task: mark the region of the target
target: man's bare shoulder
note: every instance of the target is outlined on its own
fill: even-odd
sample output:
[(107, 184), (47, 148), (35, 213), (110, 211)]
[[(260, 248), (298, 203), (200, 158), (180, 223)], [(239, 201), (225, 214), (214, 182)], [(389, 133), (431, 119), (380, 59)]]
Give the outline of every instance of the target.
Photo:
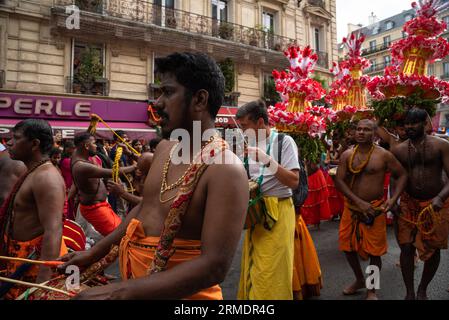
[(220, 177), (220, 179), (232, 177), (235, 178), (239, 177), (243, 177), (247, 180), (247, 175), (242, 161), (230, 150), (225, 150), (223, 153), (215, 158), (214, 161), (209, 167), (208, 171), (211, 176)]
[(351, 147), (349, 148), (345, 151), (342, 153), (340, 161), (341, 160), (346, 159), (350, 157), (352, 154), (354, 150), (354, 147)]
[(168, 153), (171, 149), (177, 142), (164, 139), (165, 140), (161, 140), (156, 149), (153, 156), (153, 159), (156, 160), (162, 155), (162, 156)]
[(443, 149), (447, 150), (449, 147), (449, 141), (445, 139), (435, 136), (428, 136), (431, 143), (433, 143)]
[(32, 181), (34, 188), (38, 188), (59, 187), (64, 188), (65, 184), (61, 174), (56, 167), (54, 167), (51, 163), (47, 163), (47, 164), (36, 170), (36, 171), (32, 176)]
[(5, 174), (9, 176), (15, 175), (16, 176), (20, 176), (25, 173), (27, 169), (25, 165), (22, 161), (18, 161), (10, 159), (9, 157), (4, 157), (4, 162), (1, 168), (2, 175)]
[(391, 153), (395, 154), (394, 155), (403, 153), (404, 152), (408, 150), (409, 144), (409, 140), (407, 140), (402, 142), (401, 142), (397, 144), (396, 145), (391, 147)]

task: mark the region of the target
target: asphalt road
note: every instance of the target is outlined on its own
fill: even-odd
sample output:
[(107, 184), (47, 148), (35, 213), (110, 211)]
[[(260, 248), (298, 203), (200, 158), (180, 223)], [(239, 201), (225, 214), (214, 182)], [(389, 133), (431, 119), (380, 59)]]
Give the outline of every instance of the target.
[[(312, 230), (310, 231), (315, 243), (320, 260), (324, 284), (320, 297), (314, 299), (319, 300), (362, 300), (366, 297), (363, 291), (359, 294), (354, 296), (348, 297), (342, 295), (342, 290), (354, 281), (354, 277), (344, 256), (338, 249), (338, 222), (327, 222), (322, 224), (320, 231)], [(402, 300), (405, 296), (405, 290), (400, 269), (396, 264), (399, 260), (400, 250), (395, 239), (392, 227), (388, 227), (389, 251), (387, 255), (383, 257), (383, 268), (381, 274), (381, 288), (378, 293), (380, 299), (385, 300)], [(449, 300), (449, 292), (445, 291), (449, 288), (449, 251), (442, 251), (441, 263), (436, 276), (429, 287), (428, 295), (431, 300)], [(226, 300), (235, 300), (237, 295), (238, 285), (240, 274), (240, 263), (241, 247), (239, 247), (231, 269), (225, 281), (222, 285), (224, 296)], [(415, 273), (416, 288), (420, 280), (423, 267), (423, 263), (419, 261)], [(365, 269), (368, 264), (362, 262), (362, 269)]]

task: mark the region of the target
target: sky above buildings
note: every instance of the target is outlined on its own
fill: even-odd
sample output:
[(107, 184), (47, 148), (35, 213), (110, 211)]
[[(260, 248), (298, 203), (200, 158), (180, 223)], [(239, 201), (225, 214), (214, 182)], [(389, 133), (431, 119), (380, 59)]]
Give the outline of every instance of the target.
[(382, 20), (406, 10), (411, 9), (411, 4), (414, 0), (337, 0), (337, 24), (338, 42), (341, 42), (342, 38), (347, 35), (347, 23), (360, 24), (366, 27), (369, 23), (369, 17), (373, 11), (379, 20)]

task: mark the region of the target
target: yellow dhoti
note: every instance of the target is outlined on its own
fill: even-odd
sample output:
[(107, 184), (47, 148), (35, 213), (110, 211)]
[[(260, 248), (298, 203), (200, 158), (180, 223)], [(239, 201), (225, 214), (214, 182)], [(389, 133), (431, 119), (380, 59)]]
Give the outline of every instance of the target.
[(238, 300), (293, 300), (293, 294), (292, 282), (293, 274), (293, 267), (295, 223), (295, 213), (292, 198), (282, 199), (271, 197), (264, 197), (267, 209), (272, 219), (276, 222), (271, 231), (265, 229), (262, 224), (258, 224), (252, 229), (246, 231), (242, 253), (241, 273), (238, 296)]

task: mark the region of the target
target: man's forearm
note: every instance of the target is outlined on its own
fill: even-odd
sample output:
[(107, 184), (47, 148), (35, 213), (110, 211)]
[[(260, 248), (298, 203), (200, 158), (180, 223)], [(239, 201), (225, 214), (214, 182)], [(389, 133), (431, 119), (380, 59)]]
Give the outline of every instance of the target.
[(120, 173), (123, 174), (128, 174), (134, 172), (136, 168), (137, 167), (133, 165), (133, 166), (124, 167), (120, 168)]
[(133, 205), (137, 205), (141, 202), (143, 198), (138, 196), (136, 196), (130, 193), (126, 192), (120, 195), (121, 198), (127, 201)]
[(276, 169), (275, 176), (279, 181), (282, 184), (292, 189), (296, 189), (298, 187), (299, 183), (299, 174), (295, 172), (288, 170), (284, 168), (278, 163), (273, 159), (271, 159), (269, 169), (267, 170), (272, 170)]
[(449, 197), (449, 183), (447, 183), (439, 194), (438, 197), (443, 201), (441, 202), (446, 202)]
[[(46, 261), (53, 261), (59, 258), (61, 249), (61, 242), (63, 241), (62, 237), (62, 230), (48, 230), (43, 233), (41, 252), (40, 255), (39, 260)], [(39, 272), (37, 280), (39, 282), (43, 282), (48, 280), (51, 278), (52, 272), (51, 268), (42, 266), (39, 268)], [(60, 234), (61, 236), (54, 236)]]
[(395, 181), (392, 183), (391, 182), (393, 192), (392, 199), (394, 202), (398, 202), (397, 201), (405, 189), (406, 188), (407, 180), (407, 176), (402, 176), (396, 179), (392, 179)]
[(109, 288), (105, 287), (105, 292), (111, 292), (111, 299), (130, 300), (150, 300), (154, 299), (161, 300), (177, 300), (186, 298), (205, 289), (209, 288), (222, 282), (226, 274), (225, 267), (221, 265), (212, 264), (202, 257), (183, 263), (173, 268), (163, 272), (154, 274), (148, 277), (130, 280), (113, 285)]
[(120, 244), (121, 240), (125, 235), (129, 224), (132, 219), (135, 218), (140, 210), (141, 206), (139, 204), (131, 211), (123, 222), (110, 234), (106, 237), (101, 240), (91, 249), (94, 256), (97, 260), (101, 259), (110, 252), (112, 246)]

